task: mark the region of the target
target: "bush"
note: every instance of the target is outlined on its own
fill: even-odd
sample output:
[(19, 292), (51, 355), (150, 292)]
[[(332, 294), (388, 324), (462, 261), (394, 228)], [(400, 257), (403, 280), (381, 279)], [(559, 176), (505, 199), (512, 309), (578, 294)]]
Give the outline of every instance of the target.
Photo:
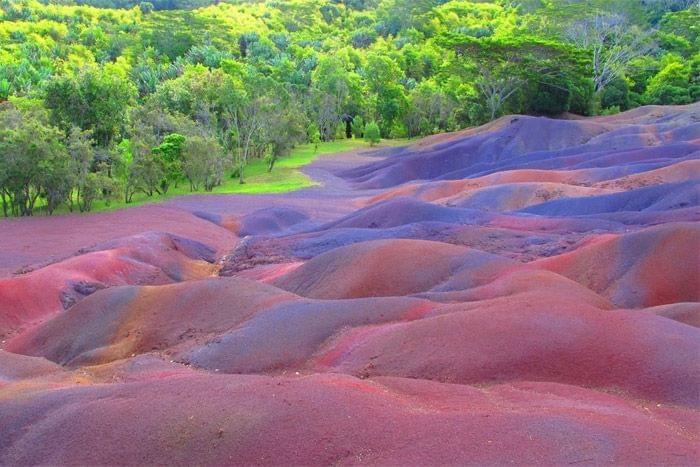
[(307, 134), (308, 142), (314, 144), (316, 150), (320, 141), (320, 131), (317, 124), (312, 122), (307, 129)]
[(346, 131), (346, 124), (345, 122), (341, 120), (336, 126), (335, 132), (334, 139), (339, 140), (346, 139), (347, 136)]
[(663, 85), (653, 89), (652, 91), (646, 93), (645, 99), (647, 104), (670, 105), (688, 104), (692, 102), (692, 99), (690, 95), (689, 89), (677, 86), (667, 85)]
[(536, 114), (553, 115), (558, 115), (570, 110), (571, 93), (570, 90), (571, 84), (567, 79), (547, 77), (538, 83), (530, 102), (529, 107), (529, 111)]
[(371, 146), (373, 146), (381, 141), (381, 136), (379, 127), (375, 121), (370, 121), (372, 122), (367, 123), (365, 127), (363, 132), (365, 140), (369, 142)]
[(618, 111), (623, 110), (627, 110), (630, 106), (630, 102), (629, 87), (624, 78), (618, 78), (606, 86), (602, 92), (600, 105), (604, 109), (614, 107), (618, 107)]
[(365, 129), (365, 124), (364, 120), (361, 115), (358, 115), (353, 118), (352, 123), (352, 130), (353, 136), (357, 139), (363, 138), (364, 127)]
[(390, 131), (389, 137), (395, 139), (406, 138), (408, 135), (408, 131), (405, 125), (399, 122), (395, 122)]
[(613, 115), (619, 113), (621, 110), (619, 106), (611, 106), (603, 109), (600, 113), (600, 115)]
[(226, 167), (226, 160), (225, 155), (215, 138), (208, 136), (194, 136), (188, 138), (183, 149), (184, 156), (183, 171), (190, 184), (191, 191), (197, 191), (201, 185), (206, 191), (212, 191), (214, 187), (220, 184)]
[(570, 112), (580, 115), (589, 116), (593, 114), (594, 90), (594, 85), (591, 79), (585, 79), (573, 82), (570, 89), (571, 93), (569, 109)]
[(679, 62), (674, 61), (669, 63), (651, 79), (647, 87), (644, 97), (645, 101), (650, 104), (670, 105), (673, 104), (686, 104), (692, 102), (689, 88), (690, 74), (690, 69)]
[(351, 42), (354, 48), (367, 48), (375, 42), (377, 37), (375, 32), (370, 30), (365, 29), (361, 29), (352, 34), (351, 38)]
[(139, 8), (143, 14), (149, 14), (154, 11), (154, 6), (152, 3), (148, 2), (142, 2), (139, 4)]

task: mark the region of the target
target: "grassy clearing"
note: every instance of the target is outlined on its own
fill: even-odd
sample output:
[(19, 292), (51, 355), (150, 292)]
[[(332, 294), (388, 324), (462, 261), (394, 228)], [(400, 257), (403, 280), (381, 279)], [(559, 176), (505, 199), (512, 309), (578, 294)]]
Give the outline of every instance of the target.
[[(180, 183), (178, 187), (171, 187), (167, 194), (163, 196), (156, 195), (149, 197), (143, 193), (136, 193), (133, 197), (132, 202), (128, 204), (121, 199), (112, 200), (108, 203), (101, 200), (94, 202), (91, 212), (114, 210), (144, 204), (158, 202), (172, 197), (195, 194), (258, 194), (288, 192), (316, 185), (314, 181), (302, 173), (299, 169), (310, 163), (320, 156), (360, 149), (370, 149), (369, 144), (363, 140), (349, 139), (319, 143), (316, 151), (313, 144), (307, 144), (301, 145), (294, 149), (290, 155), (279, 159), (271, 172), (267, 172), (267, 166), (265, 161), (256, 159), (250, 162), (244, 173), (245, 184), (240, 184), (238, 179), (227, 175), (222, 184), (214, 188), (212, 192), (197, 191), (191, 192), (186, 182)], [(376, 147), (384, 147), (405, 144), (409, 140), (384, 140)], [(67, 213), (68, 209), (65, 205), (57, 209), (56, 213)], [(40, 206), (37, 206), (37, 214), (41, 214)]]

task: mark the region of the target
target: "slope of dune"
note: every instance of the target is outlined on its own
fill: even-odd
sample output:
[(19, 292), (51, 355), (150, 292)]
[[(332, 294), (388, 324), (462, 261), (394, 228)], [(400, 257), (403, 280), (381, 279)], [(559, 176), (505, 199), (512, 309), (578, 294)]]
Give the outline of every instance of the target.
[(479, 251), (441, 243), (415, 240), (401, 240), (383, 241), (379, 240), (342, 247), (320, 255), (293, 271), (273, 281), (276, 286), (305, 297), (314, 298), (349, 298), (409, 295), (437, 288), (449, 289), (474, 287), (493, 279), (503, 270), (512, 266), (512, 262), (504, 258)]
[(605, 296), (620, 307), (647, 307), (678, 302), (700, 302), (700, 249), (700, 226), (696, 223), (681, 223), (657, 226), (626, 234), (602, 236), (593, 240), (588, 244), (572, 252), (538, 261), (537, 265), (575, 280), (588, 288)]
[(113, 286), (132, 284), (164, 284), (210, 276), (214, 271), (214, 250), (201, 243), (164, 233), (150, 232), (105, 243), (85, 250), (81, 254), (28, 273), (8, 278), (0, 278), (0, 335), (8, 334), (20, 327), (35, 323), (66, 309), (98, 290)]
[[(638, 407), (619, 397), (551, 383), (526, 383), (479, 388), (396, 378), (361, 380), (341, 375), (320, 375), (292, 378), (270, 378), (262, 376), (221, 376), (196, 374), (143, 381), (39, 391), (0, 406), (1, 418), (11, 427), (0, 440), (1, 463), (11, 464), (105, 464), (166, 463), (170, 465), (188, 465), (193, 458), (204, 465), (295, 464), (450, 464), (458, 461), (477, 464), (542, 463), (570, 464), (574, 463), (663, 464), (671, 452), (676, 463), (693, 463), (697, 453), (687, 427), (698, 419), (683, 417), (676, 408)], [(81, 410), (78, 401), (91, 410)], [(32, 408), (32, 417), (23, 415)]]
[(626, 121), (623, 114), (613, 119), (553, 120), (540, 117), (508, 116), (489, 124), (466, 137), (453, 136), (448, 140), (414, 150), (409, 149), (396, 157), (362, 167), (347, 170), (341, 175), (366, 188), (387, 188), (407, 181), (443, 178), (450, 179), (467, 178), (498, 171), (520, 168), (547, 169), (602, 167), (633, 164), (642, 161), (673, 160), (685, 158), (698, 151), (696, 142), (700, 135), (700, 124), (697, 119), (700, 109), (700, 104), (694, 104), (678, 111), (678, 116), (670, 118), (662, 113), (655, 117), (650, 109), (644, 123)]
[(224, 331), (244, 321), (258, 311), (274, 305), (281, 301), (293, 299), (293, 295), (267, 285), (235, 278), (223, 278), (186, 282), (160, 287), (117, 287), (95, 293), (60, 316), (9, 341), (7, 349), (21, 354), (41, 356), (61, 364), (73, 366), (106, 362), (154, 350), (167, 350), (185, 341), (202, 338), (214, 333)]

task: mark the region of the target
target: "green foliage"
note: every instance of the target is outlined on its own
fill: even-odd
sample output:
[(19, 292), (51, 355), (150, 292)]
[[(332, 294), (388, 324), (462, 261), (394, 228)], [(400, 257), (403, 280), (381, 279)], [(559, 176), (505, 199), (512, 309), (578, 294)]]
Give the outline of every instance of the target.
[(363, 137), (363, 135), (365, 124), (363, 117), (361, 115), (357, 115), (353, 118), (351, 127), (352, 129), (352, 133), (355, 139), (359, 139)]
[(314, 147), (317, 148), (320, 141), (320, 132), (317, 124), (313, 122), (308, 125), (307, 131), (307, 142), (314, 144)]
[(184, 146), (184, 152), (183, 171), (190, 184), (191, 191), (195, 191), (201, 187), (206, 191), (212, 191), (215, 186), (221, 184), (226, 166), (226, 161), (223, 152), (215, 139), (211, 137), (203, 136), (194, 136), (186, 140)]
[(185, 175), (183, 171), (183, 155), (186, 139), (183, 135), (172, 133), (167, 135), (159, 145), (153, 148), (153, 152), (161, 163), (163, 171), (163, 179), (161, 182), (161, 190), (166, 194), (171, 184), (177, 186), (178, 182), (183, 179)]
[(139, 7), (140, 11), (144, 14), (149, 14), (154, 10), (154, 6), (153, 3), (149, 2), (141, 2), (140, 4), (139, 2)]
[(619, 113), (619, 111), (628, 109), (631, 105), (629, 93), (629, 86), (626, 80), (619, 78), (609, 84), (604, 90), (601, 95), (601, 100), (600, 105), (602, 109), (612, 108), (615, 107)]
[(42, 196), (46, 201), (49, 214), (68, 197), (72, 184), (68, 155), (59, 130), (47, 124), (41, 114), (36, 112), (30, 113), (21, 112), (11, 106), (5, 105), (0, 112), (0, 192), (4, 214), (28, 216), (33, 214), (37, 201)]
[(186, 9), (197, 8), (215, 3), (215, 0), (153, 0), (150, 2), (140, 2), (137, 0), (76, 0), (75, 4), (84, 5), (90, 5), (103, 8), (123, 8), (128, 9), (137, 6), (144, 12), (144, 4), (151, 5), (146, 7), (149, 13), (154, 10), (163, 10)]
[(643, 98), (647, 103), (654, 104), (686, 104), (692, 102), (689, 85), (690, 81), (690, 69), (688, 66), (676, 61), (672, 61), (664, 67), (650, 80)]
[[(132, 139), (130, 148), (132, 155), (132, 160), (127, 169), (127, 180), (128, 186), (132, 188), (131, 192), (131, 197), (135, 192), (140, 191), (152, 198), (156, 194), (161, 194), (161, 185), (165, 177), (164, 168), (156, 154), (152, 151), (153, 143), (150, 138), (141, 135)], [(132, 201), (130, 196), (126, 196), (127, 202)]]
[[(491, 120), (506, 112), (519, 112), (526, 110), (537, 113), (557, 114), (569, 109), (571, 96), (569, 76), (580, 76), (587, 62), (579, 51), (567, 45), (527, 34), (521, 35), (512, 35), (506, 38), (475, 38), (463, 33), (447, 33), (440, 40), (446, 46), (454, 49), (457, 56), (471, 59), (474, 63), (462, 72), (475, 83), (476, 94), (470, 115), (473, 120), (482, 121)], [(534, 91), (528, 97), (527, 89), (534, 86)], [(527, 104), (516, 105), (526, 99)]]
[(571, 88), (570, 86), (571, 95), (569, 107), (569, 111), (575, 114), (586, 116), (592, 115), (594, 111), (594, 101), (595, 97), (594, 82), (589, 78), (585, 77), (576, 81), (571, 81)]
[(363, 132), (365, 140), (373, 146), (381, 141), (381, 135), (379, 127), (376, 122), (372, 121), (367, 123), (365, 127)]
[(377, 34), (373, 31), (367, 28), (363, 28), (353, 33), (351, 37), (351, 42), (354, 48), (367, 48), (375, 42), (377, 38)]
[(83, 69), (76, 76), (68, 75), (55, 77), (47, 85), (45, 103), (52, 112), (53, 121), (60, 127), (67, 131), (74, 126), (93, 132), (95, 140), (99, 145), (106, 147), (121, 134), (127, 123), (127, 112), (136, 95), (135, 86), (121, 76), (114, 67), (106, 68)]
[(571, 98), (571, 84), (566, 77), (556, 76), (545, 76), (536, 83), (533, 95), (530, 99), (529, 111), (533, 113), (554, 116), (559, 115), (570, 110)]
[(69, 202), (71, 211), (75, 203), (81, 212), (90, 211), (93, 202), (101, 193), (101, 183), (103, 179), (102, 173), (93, 173), (92, 169), (95, 162), (95, 152), (92, 144), (90, 132), (81, 130), (77, 127), (72, 127), (66, 142), (67, 148), (70, 159), (71, 171), (74, 178), (74, 189), (70, 191)]
[(659, 24), (659, 39), (665, 49), (673, 52), (682, 54), (687, 56), (696, 51), (700, 48), (700, 10), (697, 6), (678, 11), (674, 11), (664, 14)]

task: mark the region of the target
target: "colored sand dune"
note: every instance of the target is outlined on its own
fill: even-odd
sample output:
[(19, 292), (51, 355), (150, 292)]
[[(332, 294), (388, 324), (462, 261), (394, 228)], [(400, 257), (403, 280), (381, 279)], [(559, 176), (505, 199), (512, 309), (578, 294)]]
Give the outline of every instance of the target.
[(700, 459), (700, 104), (681, 107), (647, 107), (612, 116), (567, 121), (511, 115), (479, 128), (429, 138), (409, 146), (327, 156), (302, 169), (319, 185), (287, 194), (188, 196), (116, 212), (0, 221), (4, 238), (0, 250), (0, 464), (335, 465), (545, 464), (699, 465)]

